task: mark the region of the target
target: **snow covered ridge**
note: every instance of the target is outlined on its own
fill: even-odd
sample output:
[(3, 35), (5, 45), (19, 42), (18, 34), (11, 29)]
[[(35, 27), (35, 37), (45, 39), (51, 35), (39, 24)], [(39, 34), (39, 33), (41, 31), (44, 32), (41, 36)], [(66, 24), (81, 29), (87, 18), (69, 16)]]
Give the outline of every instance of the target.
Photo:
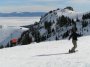
[(1, 59), (0, 66), (3, 67), (90, 67), (90, 36), (85, 36), (87, 37), (80, 37), (77, 42), (77, 46), (78, 45), (76, 50), (78, 50), (78, 52), (70, 54), (67, 54), (69, 49), (73, 46), (70, 39), (70, 41), (67, 40), (53, 41), (48, 42), (36, 43), (24, 46), (19, 46), (18, 48), (18, 46), (10, 48), (6, 49), (8, 48), (4, 48), (3, 50), (0, 50), (0, 61)]
[(44, 21), (53, 22), (53, 21), (56, 22), (57, 20), (57, 18), (63, 15), (72, 19), (76, 19), (77, 18), (82, 19), (82, 17), (83, 13), (74, 11), (64, 8), (65, 9), (59, 9), (59, 8), (56, 10), (49, 11), (49, 13), (47, 13), (42, 17), (40, 22), (46, 22)]
[(50, 11), (40, 18), (40, 21), (34, 24), (30, 27), (30, 30), (35, 40), (35, 42), (47, 41), (56, 40), (64, 39), (68, 38), (68, 36), (70, 35), (70, 31), (74, 25), (75, 26), (76, 26), (78, 31), (77, 32), (82, 35), (90, 35), (90, 28), (89, 30), (90, 26), (90, 13), (86, 13), (88, 12), (84, 13), (73, 11), (75, 10), (71, 7), (67, 7), (63, 9), (59, 9), (59, 8), (55, 10)]

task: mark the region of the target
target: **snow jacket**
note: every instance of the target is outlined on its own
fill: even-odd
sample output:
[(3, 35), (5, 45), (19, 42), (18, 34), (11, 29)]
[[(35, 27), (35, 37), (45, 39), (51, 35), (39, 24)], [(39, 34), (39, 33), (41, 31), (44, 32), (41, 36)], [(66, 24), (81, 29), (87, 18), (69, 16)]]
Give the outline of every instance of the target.
[(80, 35), (75, 32), (74, 32), (70, 35), (69, 40), (72, 38), (73, 40), (77, 40), (77, 36), (78, 37), (82, 36)]

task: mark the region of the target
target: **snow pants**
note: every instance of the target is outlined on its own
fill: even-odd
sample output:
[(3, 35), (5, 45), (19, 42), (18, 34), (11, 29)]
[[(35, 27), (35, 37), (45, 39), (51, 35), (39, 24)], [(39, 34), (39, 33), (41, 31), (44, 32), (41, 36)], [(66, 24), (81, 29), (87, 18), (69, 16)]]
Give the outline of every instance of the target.
[(77, 40), (72, 40), (73, 46), (71, 50), (74, 51), (75, 51), (75, 50), (77, 47)]

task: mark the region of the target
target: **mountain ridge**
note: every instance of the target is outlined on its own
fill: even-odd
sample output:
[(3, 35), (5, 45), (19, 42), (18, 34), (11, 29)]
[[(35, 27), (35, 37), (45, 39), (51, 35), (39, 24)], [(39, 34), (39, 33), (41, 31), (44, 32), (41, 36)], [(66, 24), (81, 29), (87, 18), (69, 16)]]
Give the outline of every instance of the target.
[(89, 30), (90, 24), (90, 13), (86, 13), (88, 12), (84, 13), (74, 11), (74, 9), (72, 10), (64, 8), (65, 9), (59, 9), (58, 7), (58, 9), (50, 11), (41, 17), (39, 22), (35, 23), (36, 24), (31, 25), (30, 30), (31, 31), (34, 38), (35, 38), (35, 42), (48, 41), (57, 40), (69, 38), (67, 37), (70, 35), (71, 31), (70, 31), (74, 26), (76, 27), (78, 31), (77, 32), (81, 35), (90, 35), (90, 28)]
[(0, 17), (28, 17), (41, 16), (43, 15), (47, 12), (12, 12), (10, 13), (0, 13)]

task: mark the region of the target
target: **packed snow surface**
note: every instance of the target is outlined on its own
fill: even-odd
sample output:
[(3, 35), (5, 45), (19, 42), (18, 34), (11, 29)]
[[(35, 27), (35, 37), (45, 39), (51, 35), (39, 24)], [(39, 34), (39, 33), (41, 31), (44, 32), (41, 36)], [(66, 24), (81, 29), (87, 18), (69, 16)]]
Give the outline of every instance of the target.
[(86, 37), (82, 37), (78, 38), (78, 42), (77, 40), (78, 46), (76, 50), (79, 50), (75, 53), (68, 54), (68, 51), (71, 47), (72, 49), (73, 44), (72, 46), (72, 40), (67, 40), (53, 41), (45, 42), (37, 43), (33, 43), (29, 45), (22, 46), (18, 46), (10, 48), (8, 48), (0, 49), (0, 66), (3, 67), (90, 67), (90, 36), (84, 36)]

